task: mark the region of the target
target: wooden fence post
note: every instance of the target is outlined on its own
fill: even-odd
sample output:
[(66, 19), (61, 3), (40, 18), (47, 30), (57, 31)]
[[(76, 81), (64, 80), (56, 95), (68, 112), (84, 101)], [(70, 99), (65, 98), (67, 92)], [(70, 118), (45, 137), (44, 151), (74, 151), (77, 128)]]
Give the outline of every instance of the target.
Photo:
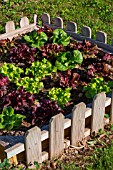
[[(27, 166), (29, 166), (30, 162), (33, 166), (34, 165), (34, 161), (38, 161), (36, 162), (40, 163), (42, 162), (42, 158), (41, 155), (42, 157), (42, 153), (41, 138), (41, 132), (40, 128), (39, 128), (36, 126), (26, 132), (25, 138), (25, 142), (26, 158)], [(29, 167), (31, 168), (34, 166)]]
[(54, 20), (54, 26), (58, 27), (59, 28), (63, 28), (63, 22), (62, 18), (58, 17), (57, 16)]
[(22, 28), (29, 25), (29, 19), (26, 17), (22, 17), (20, 21), (20, 27)]
[(100, 129), (104, 130), (104, 120), (105, 108), (105, 104), (106, 96), (104, 92), (102, 92), (98, 94), (94, 97), (92, 105), (92, 113), (91, 128), (92, 132), (98, 132), (99, 128)]
[(37, 25), (38, 22), (37, 21), (38, 19), (36, 14), (34, 14), (33, 20), (34, 18), (34, 23)]
[(62, 115), (61, 113), (57, 115), (52, 117), (49, 124), (49, 152), (50, 160), (54, 159), (52, 158), (57, 158), (63, 153), (64, 149), (64, 118), (63, 113)]
[(82, 29), (82, 35), (87, 37), (91, 38), (91, 28), (87, 26), (83, 26)]
[(50, 15), (46, 13), (43, 13), (41, 18), (42, 20), (42, 25), (47, 25), (45, 24), (49, 25), (50, 23)]
[(72, 111), (71, 122), (72, 120), (71, 127), (71, 145), (72, 145), (76, 146), (80, 140), (82, 140), (84, 136), (85, 128), (85, 117), (86, 105), (84, 103), (80, 103), (76, 105), (75, 105)]
[(110, 118), (110, 123), (113, 124), (113, 90), (112, 90), (111, 103)]
[(67, 31), (69, 31), (77, 33), (77, 24), (74, 22), (69, 21), (68, 23), (67, 21)]
[(5, 27), (6, 33), (10, 33), (10, 32), (15, 30), (15, 25), (13, 21), (8, 21), (10, 22), (7, 22)]
[(106, 32), (98, 31), (96, 35), (96, 40), (102, 42), (106, 44), (107, 42), (107, 34), (105, 33)]

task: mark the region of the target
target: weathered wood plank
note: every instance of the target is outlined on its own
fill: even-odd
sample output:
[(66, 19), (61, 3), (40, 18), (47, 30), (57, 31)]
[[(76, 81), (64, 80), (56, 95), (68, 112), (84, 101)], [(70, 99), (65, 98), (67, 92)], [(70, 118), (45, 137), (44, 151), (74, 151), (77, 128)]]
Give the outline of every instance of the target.
[(42, 154), (42, 162), (43, 162), (49, 159), (49, 153), (45, 151), (43, 151)]
[(90, 135), (90, 131), (92, 131), (88, 128), (85, 128), (84, 137), (86, 137)]
[(57, 158), (63, 153), (64, 149), (64, 118), (63, 113), (62, 115), (61, 113), (57, 115), (52, 117), (49, 124), (49, 152), (50, 160), (54, 158)]
[(38, 19), (37, 14), (34, 14), (33, 20), (34, 18), (34, 24), (37, 25), (38, 20), (37, 22)]
[(105, 106), (106, 107), (110, 105), (111, 105), (111, 98), (110, 97), (106, 97)]
[(106, 44), (107, 42), (107, 34), (105, 33), (106, 32), (98, 31), (96, 35), (96, 40), (102, 42)]
[(67, 118), (65, 118), (64, 121), (64, 129), (66, 129), (71, 126), (71, 119)]
[(112, 91), (111, 104), (110, 117), (110, 123), (113, 124), (113, 89)]
[(25, 16), (26, 17), (22, 17), (20, 21), (20, 26), (21, 28), (25, 27), (29, 25), (29, 19)]
[(47, 25), (45, 24), (49, 25), (50, 23), (50, 15), (46, 13), (43, 13), (41, 18), (42, 20), (42, 25)]
[(104, 127), (104, 121), (105, 107), (106, 96), (104, 92), (98, 94), (94, 97), (92, 105), (92, 115), (91, 124), (91, 128), (92, 132), (98, 132), (99, 129), (102, 129), (103, 131)]
[[(34, 165), (34, 161), (38, 161), (36, 162), (41, 163), (42, 161), (41, 156), (42, 152), (41, 139), (41, 132), (40, 128), (39, 128), (35, 126), (36, 127), (34, 127), (26, 132), (25, 139), (25, 146), (26, 156), (26, 160), (27, 166), (31, 163), (33, 165)], [(32, 166), (30, 167), (28, 168), (30, 168), (34, 167)]]
[(85, 118), (89, 117), (89, 115), (90, 117), (92, 113), (92, 109), (90, 108), (86, 108), (85, 114)]
[(91, 28), (86, 26), (83, 26), (82, 29), (82, 35), (87, 37), (91, 38)]
[(7, 34), (8, 33), (9, 33), (15, 30), (15, 25), (13, 21), (8, 21), (6, 24), (5, 29)]
[(17, 154), (18, 154), (24, 151), (25, 150), (24, 145), (23, 143), (18, 143), (13, 146), (9, 148), (4, 151), (6, 155), (7, 159), (8, 159), (16, 155)]
[(6, 38), (12, 39), (14, 37), (18, 36), (19, 34), (23, 34), (27, 32), (29, 32), (33, 30), (35, 30), (33, 29), (37, 26), (36, 25), (34, 22), (33, 24), (31, 24), (25, 27), (17, 29), (17, 30), (7, 33), (1, 34), (0, 36), (0, 40), (3, 39), (8, 39)]
[[(24, 142), (23, 137), (21, 136), (0, 136), (1, 141), (2, 139), (2, 145), (4, 142), (5, 146), (3, 151), (4, 153), (4, 151), (10, 143), (10, 146), (12, 146), (19, 142), (25, 143)], [(49, 136), (48, 125), (47, 128), (44, 128), (48, 130), (42, 130), (41, 133), (41, 141), (43, 141), (49, 138)], [(71, 121), (70, 117), (71, 119), (71, 114), (67, 115), (69, 116), (65, 116), (69, 118), (64, 119), (64, 129), (66, 129), (70, 127), (71, 125)], [(91, 108), (86, 108), (85, 114), (85, 118), (89, 117), (90, 115), (91, 117), (92, 111), (91, 113)], [(111, 103), (111, 99), (112, 98), (108, 97), (106, 99), (105, 105), (106, 107), (110, 105)], [(90, 129), (89, 131), (85, 132), (86, 136), (88, 134), (90, 134)], [(2, 152), (3, 146), (0, 145), (0, 152), (1, 150)], [(4, 155), (3, 153), (2, 156)], [(1, 148), (2, 146), (2, 150)], [(91, 106), (92, 108), (92, 105)], [(15, 153), (16, 155), (16, 152)]]
[(77, 33), (77, 24), (74, 22), (69, 21), (68, 23), (67, 21), (67, 31), (69, 31)]
[(84, 138), (85, 124), (85, 117), (86, 105), (84, 103), (80, 103), (76, 105), (75, 105), (72, 111), (72, 115), (71, 122), (72, 120), (71, 127), (71, 145), (76, 146), (80, 140), (82, 140)]
[(58, 17), (54, 18), (54, 26), (58, 27), (59, 28), (63, 28), (63, 21), (61, 17)]

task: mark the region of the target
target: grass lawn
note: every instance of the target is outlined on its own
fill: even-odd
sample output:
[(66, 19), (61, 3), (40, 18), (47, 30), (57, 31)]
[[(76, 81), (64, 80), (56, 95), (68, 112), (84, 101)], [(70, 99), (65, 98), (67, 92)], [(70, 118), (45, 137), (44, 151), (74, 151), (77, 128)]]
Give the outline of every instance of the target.
[(108, 35), (108, 43), (112, 44), (111, 43), (111, 40), (113, 36), (113, 1), (111, 0), (48, 0), (5, 0), (8, 2), (4, 3), (0, 1), (0, 33), (4, 33), (4, 26), (6, 22), (10, 20), (14, 20), (16, 24), (17, 28), (19, 25), (19, 21), (21, 17), (26, 16), (28, 16), (31, 22), (33, 18), (33, 14), (37, 13), (39, 20), (40, 20), (42, 13), (46, 12), (50, 14), (52, 20), (55, 16), (57, 16), (62, 17), (64, 21), (65, 27), (68, 20), (76, 22), (78, 26), (78, 32), (79, 34), (83, 25), (86, 25), (92, 28), (92, 37), (95, 38), (95, 33), (99, 30), (106, 32)]

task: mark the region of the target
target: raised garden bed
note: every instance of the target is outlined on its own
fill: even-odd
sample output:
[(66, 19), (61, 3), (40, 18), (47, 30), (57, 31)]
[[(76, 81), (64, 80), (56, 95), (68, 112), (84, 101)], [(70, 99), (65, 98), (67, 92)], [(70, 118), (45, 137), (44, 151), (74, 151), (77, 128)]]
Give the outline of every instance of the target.
[[(0, 126), (2, 130), (0, 130), (1, 136), (0, 135), (1, 142), (0, 147), (2, 161), (5, 156), (16, 164), (17, 164), (18, 160), (24, 160), (26, 151), (26, 161), (27, 165), (36, 161), (41, 162), (47, 159), (52, 159), (58, 157), (63, 151), (65, 142), (65, 147), (70, 145), (77, 145), (78, 141), (87, 136), (90, 135), (90, 130), (97, 132), (100, 128), (104, 129), (104, 120), (105, 108), (107, 108), (108, 113), (111, 112), (111, 121), (112, 123), (113, 103), (111, 99), (112, 95), (106, 96), (104, 92), (110, 94), (113, 87), (113, 55), (107, 52), (112, 52), (113, 48), (109, 45), (105, 45), (106, 39), (106, 34), (102, 32), (98, 32), (96, 41), (91, 39), (91, 30), (87, 27), (83, 27), (81, 36), (76, 33), (76, 24), (72, 22), (68, 23), (67, 32), (73, 37), (71, 37), (62, 30), (63, 23), (62, 18), (56, 18), (53, 25), (50, 24), (50, 19), (48, 14), (42, 14), (43, 27), (36, 26), (36, 16), (35, 14), (34, 24), (30, 25), (28, 20), (26, 17), (22, 18), (20, 24), (22, 28), (15, 30), (14, 23), (9, 21), (6, 26), (6, 33), (0, 36), (1, 41), (0, 42), (1, 46), (0, 50), (1, 54), (0, 63), (0, 78), (1, 82), (0, 101), (1, 120), (2, 120)], [(70, 140), (63, 141), (68, 136)], [(10, 37), (10, 40), (3, 40)], [(105, 48), (101, 50), (99, 47)], [(14, 142), (16, 138), (18, 142)], [(25, 32), (29, 32), (26, 35)], [(86, 39), (81, 42), (82, 39)], [(10, 137), (5, 135), (11, 135)], [(80, 41), (75, 41), (76, 39)]]

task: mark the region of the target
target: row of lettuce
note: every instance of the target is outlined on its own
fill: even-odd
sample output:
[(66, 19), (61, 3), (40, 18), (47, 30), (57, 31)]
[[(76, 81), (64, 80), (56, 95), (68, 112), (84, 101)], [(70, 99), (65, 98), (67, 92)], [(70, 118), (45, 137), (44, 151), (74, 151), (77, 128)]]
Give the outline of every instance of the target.
[[(70, 81), (69, 77), (72, 73), (72, 70), (79, 67), (83, 62), (83, 57), (82, 53), (78, 50), (70, 47), (69, 51), (67, 50), (70, 43), (70, 36), (61, 29), (57, 29), (54, 31), (50, 29), (46, 29), (46, 31), (42, 28), (37, 31), (33, 31), (29, 34), (23, 36), (19, 44), (16, 42), (15, 44), (2, 40), (2, 49), (1, 53), (4, 52), (3, 56), (8, 57), (8, 63), (4, 62), (0, 69), (0, 102), (1, 108), (0, 120), (0, 129), (10, 130), (14, 128), (18, 128), (21, 124), (23, 119), (27, 119), (31, 120), (32, 125), (40, 121), (44, 122), (50, 119), (54, 115), (60, 112), (64, 113), (65, 107), (71, 100), (71, 91), (76, 88), (76, 82), (80, 79), (80, 75), (78, 73), (74, 74), (74, 78)], [(113, 82), (109, 81), (105, 82), (102, 77), (97, 77), (91, 79), (90, 83), (83, 87), (83, 93), (85, 90), (85, 94), (87, 98), (93, 98), (95, 94), (105, 90), (106, 93), (110, 93), (113, 86)], [(46, 89), (43, 82), (48, 80), (47, 77), (50, 77), (55, 83), (55, 78), (54, 75), (59, 79), (60, 86)], [(40, 100), (35, 100), (35, 95), (38, 95), (40, 91), (45, 93), (46, 99)], [(41, 51), (44, 58), (40, 57), (40, 49)], [(11, 45), (11, 49), (8, 55), (8, 49)], [(111, 62), (113, 58), (110, 54), (111, 59), (110, 57), (109, 61)], [(14, 85), (17, 89), (12, 90)], [(45, 45), (45, 49), (43, 48)]]

